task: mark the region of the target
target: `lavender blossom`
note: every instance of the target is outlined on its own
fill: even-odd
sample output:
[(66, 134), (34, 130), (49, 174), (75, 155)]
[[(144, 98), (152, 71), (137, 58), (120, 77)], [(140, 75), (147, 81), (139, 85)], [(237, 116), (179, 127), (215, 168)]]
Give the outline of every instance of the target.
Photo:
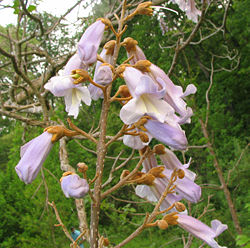
[(51, 149), (53, 145), (51, 141), (53, 134), (46, 132), (44, 132), (44, 133), (37, 137), (33, 139), (21, 147), (20, 156), (21, 154), (21, 159), (15, 168), (16, 171), (20, 179), (26, 183), (26, 184), (30, 184), (35, 179), (41, 168)]
[(81, 178), (76, 174), (72, 174), (70, 175), (64, 176), (61, 180), (61, 187), (63, 191), (65, 196), (68, 198), (72, 197), (73, 198), (81, 198), (85, 196), (88, 192), (89, 190), (89, 186), (86, 180)]
[(150, 119), (149, 119), (145, 125), (144, 125), (150, 135), (155, 138), (159, 141), (175, 149), (180, 150), (185, 150), (187, 146), (187, 141), (185, 133), (181, 128), (179, 124), (177, 123), (173, 123), (169, 124), (166, 122), (162, 123), (156, 120)]
[(164, 154), (159, 154), (161, 161), (166, 167), (167, 169), (171, 169), (172, 170), (177, 169), (177, 170), (181, 169), (184, 171), (185, 175), (189, 180), (194, 181), (196, 177), (196, 174), (193, 172), (187, 169), (189, 167), (191, 160), (186, 164), (182, 164), (176, 156), (172, 151), (166, 148), (164, 148)]
[(78, 53), (81, 60), (82, 62), (83, 60), (85, 64), (89, 65), (95, 63), (97, 59), (97, 51), (100, 45), (103, 35), (105, 27), (105, 24), (101, 21), (103, 20), (97, 20), (97, 21), (88, 27), (82, 36), (78, 44)]
[(164, 89), (159, 91), (158, 88), (150, 77), (142, 74), (139, 70), (127, 66), (123, 74), (130, 93), (134, 97), (128, 103), (123, 106), (120, 112), (120, 117), (122, 121), (126, 124), (131, 124), (137, 122), (140, 118), (146, 114), (153, 117), (161, 122), (174, 120), (174, 111), (172, 107), (165, 101), (161, 99), (165, 93)]
[(223, 224), (218, 220), (213, 220), (211, 223), (211, 228), (207, 226), (207, 225), (196, 219), (190, 216), (183, 214), (178, 214), (178, 218), (177, 221), (179, 226), (193, 235), (198, 238), (202, 240), (210, 246), (210, 247), (215, 248), (223, 248), (213, 239), (215, 238), (228, 228), (227, 225)]
[(82, 100), (86, 105), (90, 105), (91, 103), (91, 99), (89, 91), (87, 87), (86, 86), (76, 85), (73, 83), (74, 79), (72, 78), (71, 71), (75, 69), (86, 69), (85, 65), (82, 62), (79, 57), (78, 54), (74, 54), (68, 62), (64, 70), (63, 75), (65, 76), (56, 76), (51, 78), (48, 83), (45, 84), (44, 88), (50, 91), (54, 95), (60, 97), (64, 96), (65, 103), (66, 107), (66, 112), (68, 112), (68, 115), (73, 115), (75, 119), (78, 116), (80, 104)]
[(166, 92), (164, 96), (164, 100), (179, 114), (179, 118), (177, 115), (176, 117), (176, 121), (180, 124), (189, 123), (191, 122), (190, 118), (193, 114), (192, 110), (190, 107), (186, 107), (187, 104), (185, 103), (184, 98), (187, 96), (196, 92), (196, 88), (193, 84), (189, 84), (187, 87), (185, 92), (183, 92), (182, 86), (178, 86), (174, 84), (162, 69), (153, 64), (151, 64), (149, 68), (151, 73), (153, 76), (153, 78), (156, 78), (160, 88), (164, 88)]

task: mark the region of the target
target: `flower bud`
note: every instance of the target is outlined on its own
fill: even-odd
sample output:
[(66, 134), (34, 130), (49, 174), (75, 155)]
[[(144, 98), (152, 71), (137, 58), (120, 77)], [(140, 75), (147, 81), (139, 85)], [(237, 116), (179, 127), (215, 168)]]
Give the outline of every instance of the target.
[(184, 170), (180, 169), (177, 171), (178, 178), (179, 177), (181, 179), (183, 179), (185, 177), (185, 173)]
[(121, 85), (118, 90), (120, 95), (125, 98), (126, 98), (131, 96), (128, 88), (126, 85)]
[(149, 142), (149, 138), (147, 134), (142, 132), (139, 132), (139, 136), (142, 142), (145, 143)]
[(108, 50), (106, 51), (106, 55), (113, 55), (114, 51), (114, 49), (116, 42), (115, 40), (111, 40), (109, 41), (104, 45), (104, 49)]
[(110, 243), (108, 239), (109, 238), (103, 238), (103, 244), (104, 246), (108, 246)]
[(153, 10), (154, 9), (150, 8), (152, 4), (152, 2), (151, 1), (147, 1), (147, 2), (142, 3), (138, 5), (135, 11), (138, 14), (143, 15), (147, 15), (151, 16), (153, 14)]
[(166, 175), (162, 174), (163, 170), (164, 172), (165, 166), (157, 166), (159, 167), (155, 167), (149, 170), (148, 173), (151, 174), (156, 177), (160, 178), (164, 178), (165, 176)]
[(186, 208), (184, 204), (180, 202), (175, 202), (174, 204), (177, 211), (182, 212), (186, 210)]
[(161, 229), (164, 230), (168, 228), (168, 223), (164, 220), (160, 220), (157, 222), (157, 226)]
[(154, 152), (159, 155), (162, 155), (166, 153), (165, 150), (165, 146), (161, 144), (157, 144), (159, 145), (155, 145), (154, 148)]
[(88, 166), (84, 163), (82, 162), (77, 164), (78, 170), (80, 173), (84, 173), (88, 170)]
[(130, 37), (126, 37), (128, 38), (125, 38), (123, 42), (122, 41), (121, 45), (124, 46), (129, 53), (132, 51), (136, 51), (136, 46), (138, 43), (137, 41)]

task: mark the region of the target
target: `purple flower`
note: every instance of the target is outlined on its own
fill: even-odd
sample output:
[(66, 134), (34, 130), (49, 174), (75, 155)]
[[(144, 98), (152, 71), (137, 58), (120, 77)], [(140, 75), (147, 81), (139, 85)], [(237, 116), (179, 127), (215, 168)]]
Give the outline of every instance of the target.
[[(99, 66), (98, 66), (95, 71), (93, 82), (94, 80), (94, 82), (104, 86), (112, 82), (113, 78), (112, 79), (113, 74), (111, 69), (109, 65), (104, 64)], [(103, 98), (103, 91), (99, 88), (91, 84), (88, 87), (91, 97), (94, 100), (98, 100), (99, 98)]]
[(61, 97), (63, 96), (65, 101), (66, 108), (66, 112), (68, 112), (68, 115), (72, 115), (75, 119), (78, 116), (80, 104), (82, 100), (86, 105), (90, 105), (91, 103), (91, 99), (89, 91), (87, 87), (86, 86), (76, 85), (73, 83), (74, 79), (72, 78), (71, 71), (75, 69), (86, 69), (85, 65), (82, 63), (77, 53), (70, 58), (70, 59), (66, 65), (63, 74), (63, 76), (56, 76), (51, 78), (48, 83), (45, 84), (44, 88), (50, 91), (54, 96)]
[(152, 137), (156, 138), (159, 141), (175, 149), (180, 150), (185, 150), (187, 146), (187, 141), (185, 133), (181, 128), (179, 124), (173, 122), (170, 124), (167, 122), (162, 123), (156, 120), (151, 119), (150, 118), (144, 126)]
[(126, 124), (132, 124), (138, 121), (142, 117), (146, 114), (153, 117), (161, 122), (168, 121), (174, 121), (174, 109), (165, 101), (161, 99), (164, 96), (165, 90), (159, 90), (158, 87), (150, 77), (144, 74), (138, 70), (134, 68), (127, 66), (123, 74), (124, 75), (124, 79), (128, 87), (130, 94), (134, 97), (128, 103), (123, 106), (120, 112), (120, 117), (122, 121)]
[(89, 186), (86, 180), (81, 178), (76, 174), (70, 174), (72, 175), (64, 176), (61, 180), (61, 187), (63, 191), (65, 196), (68, 198), (72, 197), (75, 198), (81, 198), (85, 196), (88, 192), (89, 190)]
[(95, 63), (97, 59), (97, 51), (101, 42), (103, 35), (105, 27), (105, 24), (101, 21), (103, 20), (97, 20), (97, 21), (88, 27), (82, 36), (78, 44), (78, 53), (80, 58), (85, 64), (89, 65)]
[(196, 174), (193, 172), (187, 169), (189, 167), (191, 160), (186, 164), (182, 164), (176, 156), (172, 151), (166, 148), (164, 148), (164, 154), (159, 154), (161, 161), (166, 167), (168, 169), (172, 169), (170, 170), (178, 169), (176, 170), (182, 169), (184, 172), (186, 177), (192, 181), (194, 181), (196, 177)]
[(44, 133), (37, 137), (33, 139), (21, 147), (20, 156), (21, 154), (21, 159), (15, 168), (16, 171), (20, 179), (26, 183), (26, 184), (30, 184), (36, 177), (40, 170), (52, 147), (53, 145), (51, 141), (53, 134), (46, 132), (44, 132)]
[(179, 117), (175, 116), (179, 124), (189, 123), (191, 122), (190, 118), (193, 114), (192, 110), (190, 107), (186, 107), (187, 104), (185, 103), (184, 98), (187, 96), (196, 92), (196, 88), (193, 84), (189, 84), (187, 87), (185, 92), (183, 92), (183, 90), (181, 86), (179, 86), (175, 85), (165, 73), (162, 69), (153, 64), (151, 64), (149, 68), (151, 73), (156, 80), (160, 83), (161, 88), (163, 84), (164, 85), (165, 91), (164, 99), (179, 115)]
[(218, 220), (213, 220), (211, 223), (211, 228), (207, 226), (207, 225), (196, 219), (190, 216), (183, 214), (178, 214), (178, 218), (177, 221), (179, 226), (185, 230), (189, 232), (196, 237), (202, 240), (210, 246), (210, 247), (215, 248), (223, 248), (213, 239), (215, 238), (228, 228), (227, 225), (223, 224)]

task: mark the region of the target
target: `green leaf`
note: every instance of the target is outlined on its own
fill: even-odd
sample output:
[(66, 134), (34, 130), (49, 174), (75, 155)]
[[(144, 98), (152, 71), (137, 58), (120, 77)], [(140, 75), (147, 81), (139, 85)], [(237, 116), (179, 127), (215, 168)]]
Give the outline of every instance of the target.
[(34, 5), (28, 5), (30, 6), (26, 9), (30, 12), (31, 12), (35, 10), (36, 10), (36, 6)]

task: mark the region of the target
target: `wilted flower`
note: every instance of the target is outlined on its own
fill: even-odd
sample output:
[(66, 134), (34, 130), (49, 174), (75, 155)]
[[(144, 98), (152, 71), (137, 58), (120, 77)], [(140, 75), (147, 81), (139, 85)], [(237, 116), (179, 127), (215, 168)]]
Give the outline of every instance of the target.
[(215, 238), (228, 228), (227, 225), (223, 224), (218, 220), (213, 220), (211, 223), (211, 228), (207, 226), (207, 225), (196, 219), (190, 216), (183, 214), (177, 214), (178, 218), (177, 221), (179, 226), (189, 232), (196, 237), (202, 240), (210, 246), (210, 247), (215, 248), (223, 248), (213, 239)]
[(46, 132), (44, 132), (44, 133), (37, 137), (33, 139), (21, 147), (21, 149), (20, 153), (21, 159), (15, 168), (16, 171), (20, 179), (26, 183), (26, 184), (30, 184), (36, 177), (40, 170), (52, 147), (53, 145), (52, 141), (51, 141), (53, 134)]
[(68, 174), (70, 175), (63, 176), (61, 179), (61, 187), (63, 191), (65, 196), (68, 198), (72, 197), (75, 198), (81, 198), (85, 196), (88, 192), (89, 190), (89, 186), (86, 180), (81, 178), (76, 174)]

